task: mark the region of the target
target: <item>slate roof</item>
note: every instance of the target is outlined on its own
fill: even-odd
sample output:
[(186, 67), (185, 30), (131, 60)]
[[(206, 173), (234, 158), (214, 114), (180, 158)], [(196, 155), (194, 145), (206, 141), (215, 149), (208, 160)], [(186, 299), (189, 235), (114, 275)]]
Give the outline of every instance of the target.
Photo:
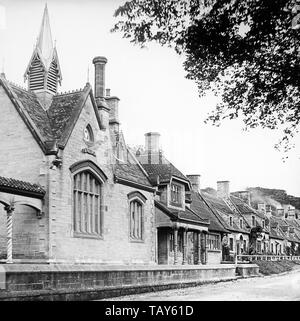
[(249, 233), (249, 230), (245, 228), (245, 222), (244, 220), (244, 225), (243, 223), (244, 228), (241, 229), (233, 220), (233, 225), (231, 226), (227, 223), (223, 216), (226, 215), (231, 215), (234, 219), (234, 217), (243, 218), (237, 213), (233, 212), (223, 199), (217, 197), (209, 193), (202, 192), (202, 196), (214, 213), (221, 221), (223, 226), (228, 230), (241, 233)]
[(137, 164), (127, 163), (124, 164), (116, 163), (114, 167), (114, 173), (117, 178), (121, 178), (135, 183), (144, 185), (150, 187), (152, 187), (151, 183), (150, 183), (145, 174)]
[(192, 223), (209, 225), (209, 220), (197, 214), (192, 210), (187, 207), (186, 207), (184, 211), (180, 210), (176, 210), (167, 206), (167, 205), (157, 200), (155, 200), (155, 206), (161, 210), (168, 215), (171, 219), (175, 220), (184, 221), (191, 221)]
[(258, 211), (257, 211), (250, 206), (243, 200), (236, 196), (231, 195), (230, 198), (230, 199), (235, 206), (241, 214), (247, 215), (254, 215), (252, 214), (259, 216), (259, 217), (264, 219), (265, 218), (264, 214), (263, 214)]
[(172, 163), (167, 163), (169, 164), (142, 164), (143, 167), (148, 174), (151, 182), (156, 185), (157, 181), (157, 177), (159, 177), (159, 182), (162, 183), (168, 183), (171, 179), (172, 176), (177, 177), (183, 180), (188, 181), (189, 181), (187, 177), (178, 170)]
[(10, 190), (12, 191), (27, 192), (37, 194), (41, 196), (44, 196), (46, 192), (45, 191), (40, 185), (27, 182), (24, 181), (11, 178), (8, 178), (0, 176), (0, 191), (6, 191)]
[(56, 143), (62, 147), (64, 147), (73, 129), (88, 96), (90, 96), (94, 107), (96, 117), (100, 127), (100, 119), (92, 93), (91, 85), (87, 84), (82, 90), (68, 93), (54, 95), (52, 102), (48, 109), (45, 111), (39, 102), (35, 93), (25, 90), (10, 83), (3, 78), (0, 78), (0, 83), (3, 87), (31, 132), (46, 155), (52, 152), (52, 147), (56, 145)]
[(204, 218), (205, 218), (209, 219), (210, 223), (208, 227), (209, 231), (226, 232), (224, 233), (228, 232), (220, 221), (220, 220), (210, 209), (205, 202), (201, 194), (200, 194), (193, 191), (191, 193), (192, 199), (191, 208), (194, 212), (199, 214)]

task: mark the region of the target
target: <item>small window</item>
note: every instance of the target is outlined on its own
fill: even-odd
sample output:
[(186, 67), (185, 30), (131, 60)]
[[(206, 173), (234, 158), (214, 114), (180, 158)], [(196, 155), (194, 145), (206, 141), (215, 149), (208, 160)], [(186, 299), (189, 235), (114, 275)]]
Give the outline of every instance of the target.
[(230, 215), (229, 222), (230, 226), (233, 226), (233, 219)]
[(140, 201), (136, 200), (134, 200), (130, 202), (130, 236), (132, 240), (142, 240), (143, 238), (143, 205)]
[(233, 251), (233, 238), (230, 238), (230, 250)]
[(182, 203), (181, 188), (182, 187), (176, 184), (171, 184), (171, 202), (179, 205)]
[(243, 221), (244, 220), (240, 219), (240, 228), (243, 229)]
[(266, 221), (262, 220), (262, 227), (265, 228), (265, 222)]
[(94, 142), (94, 138), (92, 129), (90, 125), (87, 125), (85, 129), (84, 130), (84, 141), (87, 143), (92, 143)]
[(255, 216), (252, 216), (252, 227), (255, 227), (256, 223), (255, 225)]

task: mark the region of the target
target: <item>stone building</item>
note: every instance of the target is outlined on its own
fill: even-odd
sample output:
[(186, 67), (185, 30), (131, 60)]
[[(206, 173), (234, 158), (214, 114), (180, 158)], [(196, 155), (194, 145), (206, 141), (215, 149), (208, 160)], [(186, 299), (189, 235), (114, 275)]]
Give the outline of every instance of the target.
[(135, 154), (147, 173), (152, 184), (156, 188), (155, 209), (155, 219), (157, 231), (157, 262), (160, 264), (207, 264), (207, 253), (206, 248), (209, 219), (202, 216), (202, 211), (195, 211), (190, 207), (192, 186), (188, 178), (184, 175), (169, 161), (165, 157), (159, 147), (159, 133), (152, 132), (145, 134), (145, 149), (142, 151), (138, 150)]
[[(107, 61), (106, 57), (97, 57), (93, 59), (95, 70), (95, 86), (94, 91), (88, 82), (81, 89), (66, 93), (58, 93), (57, 88), (62, 79), (62, 73), (59, 62), (59, 56), (52, 40), (47, 6), (45, 9), (37, 42), (25, 73), (29, 88), (24, 89), (13, 84), (2, 74), (0, 80), (0, 107), (1, 111), (0, 126), (0, 257), (5, 260), (7, 253), (7, 239), (12, 247), (12, 259), (16, 262), (60, 262), (133, 264), (137, 263), (150, 264), (155, 262), (155, 249), (154, 190), (146, 172), (126, 146), (118, 116), (119, 97), (111, 96), (105, 88), (105, 69)], [(10, 226), (9, 232), (6, 226), (6, 220)]]

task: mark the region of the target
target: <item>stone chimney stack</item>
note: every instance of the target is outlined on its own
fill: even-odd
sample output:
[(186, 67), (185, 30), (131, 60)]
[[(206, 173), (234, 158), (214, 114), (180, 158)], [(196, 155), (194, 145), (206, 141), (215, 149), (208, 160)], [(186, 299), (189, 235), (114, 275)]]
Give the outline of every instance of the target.
[(145, 149), (147, 156), (147, 163), (150, 164), (161, 164), (162, 162), (162, 154), (160, 149), (159, 142), (160, 134), (156, 132), (150, 132), (145, 134)]
[(190, 180), (192, 188), (193, 191), (198, 193), (199, 192), (200, 194), (200, 179), (201, 175), (195, 174), (197, 175), (187, 175), (187, 178)]
[(267, 204), (266, 205), (266, 215), (269, 219), (272, 215), (271, 205)]
[(284, 209), (282, 208), (277, 208), (277, 216), (280, 217), (284, 217)]
[(264, 203), (258, 203), (258, 211), (264, 214), (266, 213), (266, 204)]
[(119, 103), (120, 99), (118, 97), (114, 96), (106, 96), (106, 101), (110, 109), (109, 114), (109, 124), (111, 129), (115, 132), (119, 132), (119, 128), (120, 124), (119, 119)]
[(108, 127), (109, 115), (109, 111), (110, 109), (106, 102), (105, 95), (105, 66), (107, 62), (107, 58), (100, 56), (98, 56), (93, 59), (93, 63), (95, 66), (95, 94), (94, 94), (99, 113), (101, 121), (102, 129), (106, 129)]
[(218, 181), (217, 184), (217, 196), (220, 198), (228, 198), (230, 196), (229, 183), (231, 182), (227, 181)]
[(239, 198), (240, 198), (250, 206), (251, 206), (251, 198), (250, 191), (246, 191), (248, 190), (244, 191), (235, 192), (237, 193)]

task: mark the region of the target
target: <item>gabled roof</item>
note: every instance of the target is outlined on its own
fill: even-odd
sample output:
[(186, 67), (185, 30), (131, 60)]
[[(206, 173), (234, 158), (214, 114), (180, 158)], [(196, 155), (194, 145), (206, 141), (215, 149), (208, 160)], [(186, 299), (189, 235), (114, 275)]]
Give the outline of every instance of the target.
[(173, 220), (180, 221), (186, 221), (190, 222), (194, 224), (208, 225), (209, 224), (209, 220), (197, 214), (192, 210), (187, 207), (186, 207), (184, 211), (182, 210), (176, 210), (169, 207), (165, 204), (157, 200), (155, 200), (155, 206), (158, 208), (166, 214)]
[(209, 193), (202, 192), (201, 194), (204, 199), (207, 203), (212, 211), (220, 218), (223, 226), (228, 230), (241, 233), (249, 233), (249, 230), (245, 228), (245, 224), (243, 224), (243, 228), (241, 228), (233, 221), (233, 225), (231, 226), (228, 224), (224, 218), (224, 215), (227, 216), (229, 215), (233, 217), (240, 218), (244, 220), (241, 214), (235, 212), (228, 206), (224, 200), (220, 198)]
[(247, 204), (244, 200), (239, 198), (239, 197), (232, 195), (231, 194), (230, 199), (233, 203), (237, 209), (241, 214), (248, 215), (256, 215), (263, 219), (265, 218), (264, 214), (263, 214), (258, 211), (257, 211)]
[(27, 126), (45, 154), (50, 154), (54, 153), (53, 148), (57, 145), (64, 148), (70, 136), (88, 97), (92, 98), (91, 99), (99, 127), (101, 129), (101, 123), (92, 91), (91, 85), (88, 82), (85, 87), (81, 90), (69, 93), (59, 94), (53, 96), (53, 100), (48, 110), (44, 110), (34, 93), (16, 86), (10, 83), (3, 78), (0, 77), (0, 85), (2, 85), (24, 122)]
[(43, 198), (46, 192), (45, 191), (41, 186), (37, 184), (33, 184), (25, 181), (0, 176), (0, 191), (9, 193), (20, 194), (27, 194), (34, 197)]
[(142, 164), (143, 168), (145, 169), (149, 176), (150, 181), (155, 185), (157, 184), (157, 176), (159, 179), (159, 183), (166, 183), (170, 182), (171, 178), (174, 177), (189, 182), (188, 178), (177, 169), (173, 164), (169, 162), (170, 163), (164, 164)]
[(210, 223), (209, 227), (207, 228), (211, 231), (223, 232), (224, 233), (228, 232), (222, 223), (222, 222), (219, 217), (216, 216), (208, 206), (205, 202), (203, 198), (200, 193), (199, 193), (192, 191), (191, 193), (192, 199), (191, 208), (195, 213), (199, 214), (204, 218), (205, 218), (209, 219)]

